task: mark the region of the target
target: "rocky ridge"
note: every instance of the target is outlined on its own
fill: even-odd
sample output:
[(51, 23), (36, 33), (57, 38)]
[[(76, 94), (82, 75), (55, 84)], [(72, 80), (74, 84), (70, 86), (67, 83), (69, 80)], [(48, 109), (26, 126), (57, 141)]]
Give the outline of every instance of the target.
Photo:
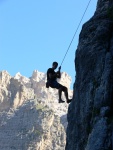
[[(45, 86), (46, 78), (46, 74), (35, 70), (30, 78), (25, 77), (18, 73), (13, 77), (6, 71), (1, 71), (0, 74), (0, 130), (0, 149), (5, 150), (11, 150), (15, 149), (22, 150), (61, 150), (65, 149), (66, 135), (65, 131), (67, 126), (67, 111), (68, 105), (67, 103), (61, 104), (58, 103), (58, 91), (51, 88), (47, 89)], [(63, 84), (64, 84), (68, 87), (70, 97), (72, 97), (72, 90), (69, 89), (70, 88), (71, 78), (64, 72), (62, 74), (62, 78), (58, 81)]]

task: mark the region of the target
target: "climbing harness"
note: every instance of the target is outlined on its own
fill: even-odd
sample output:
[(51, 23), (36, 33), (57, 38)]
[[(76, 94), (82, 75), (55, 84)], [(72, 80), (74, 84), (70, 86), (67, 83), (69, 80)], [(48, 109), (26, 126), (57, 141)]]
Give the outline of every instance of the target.
[(89, 0), (89, 1), (85, 10), (81, 19), (75, 32), (69, 45), (63, 59), (60, 66), (62, 66), (62, 65), (67, 54), (73, 41), (78, 30), (83, 19), (85, 15), (91, 1), (92, 0)]

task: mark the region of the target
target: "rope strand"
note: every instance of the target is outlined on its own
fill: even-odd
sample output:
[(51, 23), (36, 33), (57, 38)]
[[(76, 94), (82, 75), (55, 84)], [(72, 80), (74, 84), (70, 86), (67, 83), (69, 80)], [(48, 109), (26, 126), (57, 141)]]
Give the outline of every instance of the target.
[(81, 19), (75, 32), (69, 45), (63, 59), (61, 63), (61, 67), (67, 54), (73, 41), (78, 30), (83, 19), (88, 8), (91, 1), (92, 0), (89, 0), (89, 1), (85, 10)]

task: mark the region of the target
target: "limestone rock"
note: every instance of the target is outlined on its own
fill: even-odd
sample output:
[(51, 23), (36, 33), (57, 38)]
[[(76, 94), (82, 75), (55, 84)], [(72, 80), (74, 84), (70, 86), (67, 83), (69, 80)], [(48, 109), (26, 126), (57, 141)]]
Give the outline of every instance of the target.
[(9, 83), (11, 78), (10, 74), (6, 71), (1, 71), (0, 74), (0, 86), (4, 87), (4, 86), (8, 87), (7, 86)]
[(9, 86), (11, 77), (7, 71), (3, 71), (1, 72), (0, 73), (0, 110), (2, 110), (7, 109), (10, 105), (10, 101), (9, 101), (11, 94), (11, 92), (7, 90), (8, 86)]
[[(67, 103), (59, 104), (58, 101), (58, 90), (50, 88), (46, 89), (46, 74), (35, 70), (30, 78), (25, 77), (18, 73), (13, 77), (9, 75), (8, 71), (1, 71), (0, 74), (0, 130), (0, 149), (5, 150), (11, 150), (15, 149), (22, 150), (65, 150), (66, 139), (67, 117), (67, 111), (68, 105)], [(58, 81), (63, 84), (67, 85), (69, 92), (69, 96), (72, 97), (72, 90), (69, 89), (70, 85), (71, 79), (66, 73), (62, 73), (62, 79)], [(64, 94), (62, 97), (65, 100)]]
[(0, 115), (0, 123), (1, 121), (0, 128), (0, 149), (3, 150), (11, 150), (15, 149), (30, 150), (57, 150), (61, 149), (64, 150), (65, 146), (65, 137), (66, 137), (64, 128), (62, 124), (60, 122), (60, 118), (56, 115), (54, 115), (54, 112), (47, 106), (45, 106), (39, 103), (36, 100), (32, 99), (34, 100), (29, 100), (23, 103), (23, 105), (19, 107), (19, 108), (12, 111), (11, 108), (9, 111), (1, 112)]

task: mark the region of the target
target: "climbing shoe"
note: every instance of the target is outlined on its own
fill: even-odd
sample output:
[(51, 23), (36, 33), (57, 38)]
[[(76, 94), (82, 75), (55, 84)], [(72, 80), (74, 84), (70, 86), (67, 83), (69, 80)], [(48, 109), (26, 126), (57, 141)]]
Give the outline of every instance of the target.
[(71, 99), (69, 99), (68, 98), (67, 103), (69, 103), (73, 100)]
[(60, 102), (58, 103), (64, 103), (65, 101), (64, 102), (62, 99), (58, 101)]

